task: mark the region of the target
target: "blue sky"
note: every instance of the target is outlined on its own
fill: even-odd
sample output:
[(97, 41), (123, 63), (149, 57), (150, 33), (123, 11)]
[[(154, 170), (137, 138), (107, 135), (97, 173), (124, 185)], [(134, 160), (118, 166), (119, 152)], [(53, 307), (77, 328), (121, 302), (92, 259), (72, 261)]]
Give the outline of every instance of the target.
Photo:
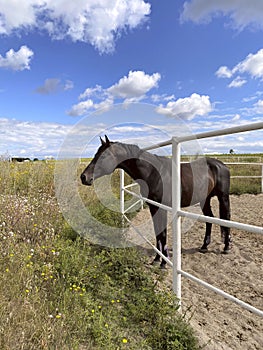
[[(84, 126), (86, 140), (85, 153), (93, 153), (98, 136), (107, 133), (115, 139), (146, 145), (149, 142), (165, 140), (186, 128), (198, 132), (263, 121), (263, 0), (190, 0), (110, 0), (76, 0), (72, 2), (65, 0), (29, 0), (25, 3), (18, 0), (8, 1), (0, 0), (0, 155), (8, 153), (13, 156), (45, 157), (51, 155), (56, 157), (64, 146), (63, 142), (72, 131)], [(215, 152), (226, 153), (232, 148), (237, 152), (263, 152), (262, 131), (202, 141), (203, 151), (207, 153)], [(133, 103), (142, 104), (143, 113), (133, 114)], [(150, 104), (153, 112), (150, 119), (144, 109), (144, 104)], [(115, 104), (124, 104), (123, 113)]]

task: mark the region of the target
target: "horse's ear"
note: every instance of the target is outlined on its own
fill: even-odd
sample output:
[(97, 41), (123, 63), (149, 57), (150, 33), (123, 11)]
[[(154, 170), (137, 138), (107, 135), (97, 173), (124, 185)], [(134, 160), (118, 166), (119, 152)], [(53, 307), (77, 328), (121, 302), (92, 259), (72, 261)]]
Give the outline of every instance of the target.
[(110, 141), (108, 137), (107, 136), (106, 134), (105, 137), (105, 141), (100, 137), (101, 144), (104, 145), (109, 145), (110, 143)]
[(105, 140), (107, 145), (111, 144), (110, 143), (110, 141), (108, 137), (107, 136), (106, 134), (105, 136)]
[(100, 137), (101, 144), (104, 145), (107, 143)]

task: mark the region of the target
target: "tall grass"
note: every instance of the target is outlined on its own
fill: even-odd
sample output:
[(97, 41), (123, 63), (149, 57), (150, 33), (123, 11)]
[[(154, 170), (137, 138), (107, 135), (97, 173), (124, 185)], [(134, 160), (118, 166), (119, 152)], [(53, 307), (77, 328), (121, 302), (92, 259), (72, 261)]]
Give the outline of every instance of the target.
[[(4, 350), (18, 349), (29, 350), (43, 349), (50, 350), (85, 350), (150, 349), (156, 350), (171, 349), (198, 349), (197, 341), (188, 325), (176, 311), (177, 301), (171, 291), (162, 284), (162, 276), (157, 269), (147, 267), (146, 258), (134, 248), (124, 249), (109, 249), (94, 245), (78, 236), (64, 220), (54, 194), (53, 173), (55, 162), (14, 163), (0, 162), (0, 270), (2, 277), (0, 288), (0, 348)], [(100, 208), (95, 214), (112, 226), (118, 224), (115, 214), (102, 216), (104, 209)], [(84, 199), (95, 208), (98, 204), (92, 189), (84, 188), (90, 193)]]

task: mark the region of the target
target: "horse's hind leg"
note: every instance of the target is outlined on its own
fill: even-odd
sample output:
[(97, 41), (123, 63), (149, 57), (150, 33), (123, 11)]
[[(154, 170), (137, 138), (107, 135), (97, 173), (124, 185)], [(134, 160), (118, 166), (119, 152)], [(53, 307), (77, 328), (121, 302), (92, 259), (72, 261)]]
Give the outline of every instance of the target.
[[(220, 194), (219, 196), (218, 194), (219, 206), (220, 219), (230, 220), (230, 204), (229, 195), (227, 194)], [(231, 237), (230, 232), (230, 228), (222, 226), (221, 227), (221, 234), (224, 244), (225, 244), (223, 252), (227, 254), (229, 252), (230, 248)]]
[[(206, 222), (206, 228), (204, 240), (202, 247), (200, 248), (200, 252), (205, 253), (208, 251), (208, 245), (210, 244), (211, 240), (211, 234), (212, 224)], [(214, 216), (212, 211), (210, 202), (211, 200), (211, 196), (207, 197), (204, 203), (200, 203), (204, 215), (207, 216), (213, 217)]]

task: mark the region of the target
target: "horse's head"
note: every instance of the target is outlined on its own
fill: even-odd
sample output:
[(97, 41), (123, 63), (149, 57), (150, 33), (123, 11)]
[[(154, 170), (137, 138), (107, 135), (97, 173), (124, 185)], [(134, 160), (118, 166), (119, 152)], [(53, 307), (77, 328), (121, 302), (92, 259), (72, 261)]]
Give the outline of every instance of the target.
[(100, 137), (101, 144), (91, 162), (82, 173), (80, 179), (81, 177), (82, 184), (90, 186), (92, 185), (94, 180), (103, 176), (111, 174), (116, 168), (120, 162), (121, 154), (122, 153), (120, 147), (118, 147), (119, 143), (115, 142), (111, 142), (105, 134), (105, 141)]

